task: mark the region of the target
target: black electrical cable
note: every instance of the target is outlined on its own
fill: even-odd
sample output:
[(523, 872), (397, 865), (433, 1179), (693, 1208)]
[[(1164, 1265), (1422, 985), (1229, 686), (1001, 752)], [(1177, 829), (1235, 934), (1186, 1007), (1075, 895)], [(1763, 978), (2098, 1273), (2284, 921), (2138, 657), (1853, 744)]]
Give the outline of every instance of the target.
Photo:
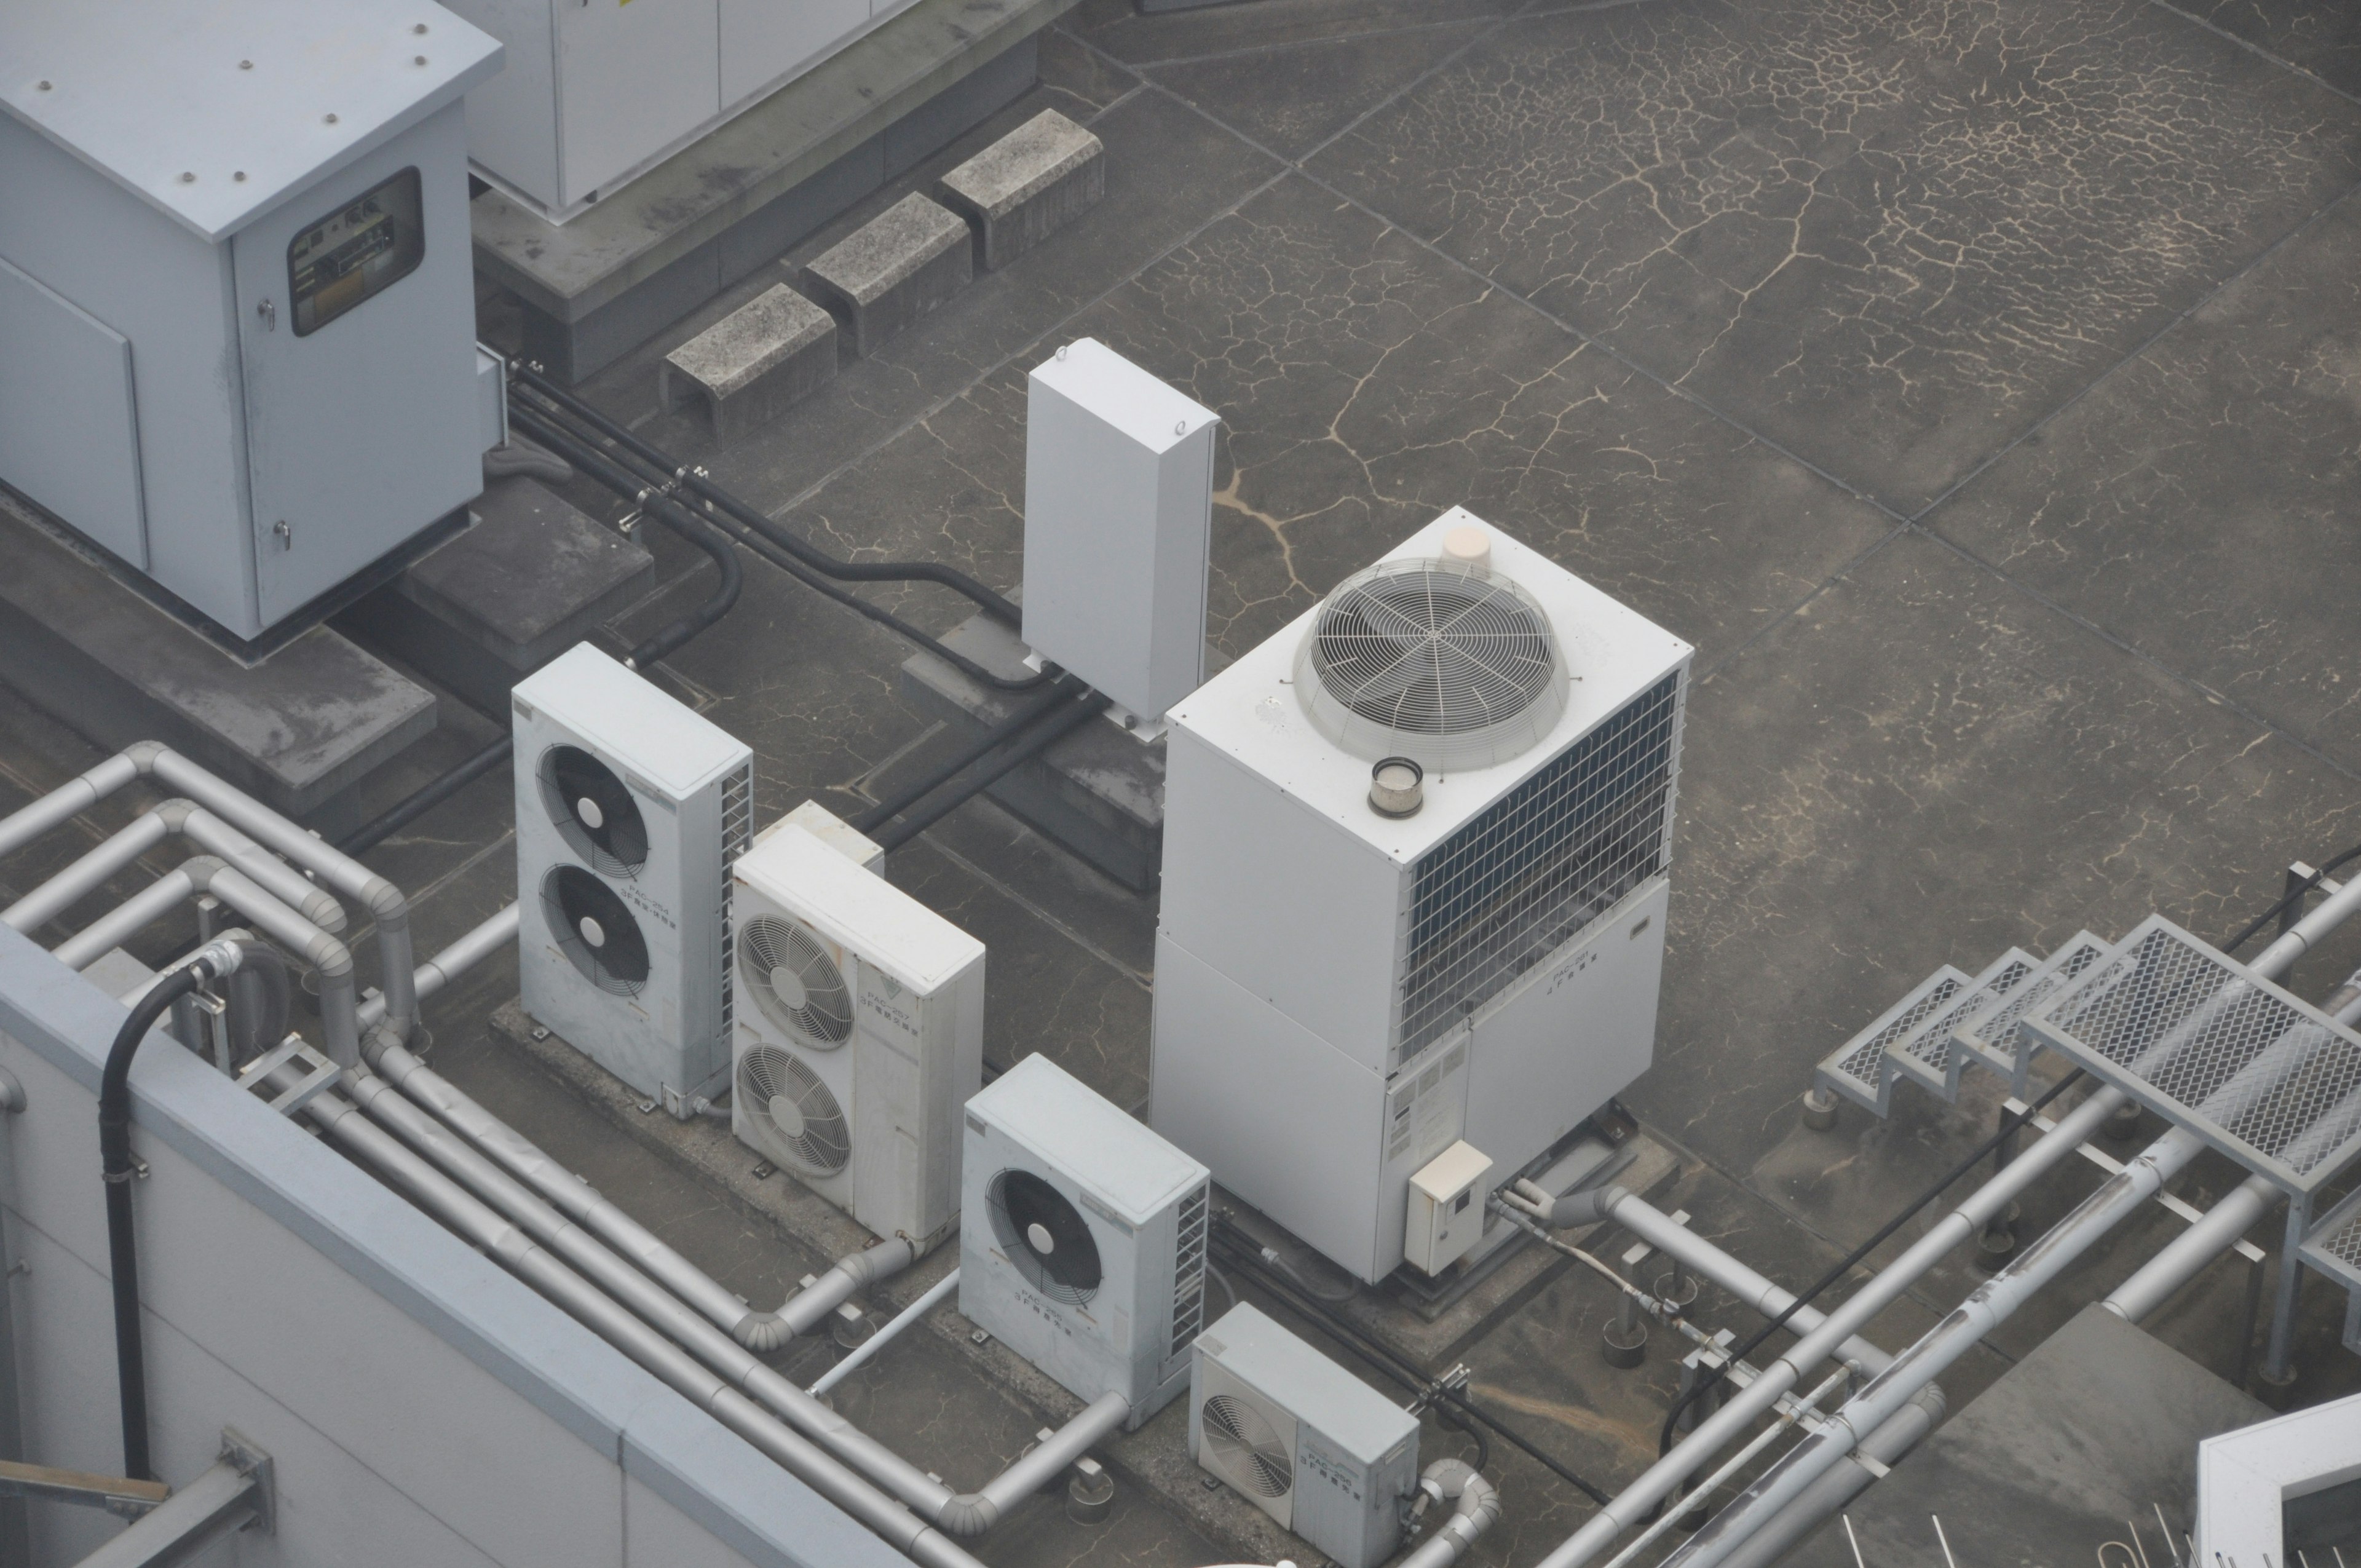
[[(1415, 1393), (1426, 1391), (1433, 1383), (1413, 1361), (1367, 1333), (1330, 1306), (1303, 1292), (1261, 1258), (1257, 1248), (1227, 1218), (1217, 1216), (1213, 1240), (1215, 1246), (1226, 1252), (1230, 1266), (1257, 1277), (1263, 1288), (1306, 1321), (1316, 1323), (1383, 1374)], [(1456, 1416), (1480, 1425), (1602, 1506), (1610, 1500), (1607, 1493), (1487, 1411), (1462, 1390), (1441, 1389), (1436, 1397)]]
[(1677, 1422), (1684, 1411), (1721, 1382), (1729, 1368), (1745, 1358), (1875, 1248), (2018, 1131), (2038, 1113), (2085, 1075), (2079, 1068), (2050, 1088), (2025, 1112), (2004, 1114), (1998, 1130), (1810, 1286), (1759, 1330), (1696, 1381), (1669, 1411), (1660, 1433), (1660, 1456), (1671, 1450)]
[(115, 1037), (104, 1069), (98, 1101), (98, 1123), (108, 1232), (125, 1475), (134, 1480), (153, 1480), (149, 1446), (137, 1252), (130, 1185), (137, 1168), (131, 1151), (128, 1072), (137, 1050), (170, 1005), (216, 977), (211, 959), (202, 958), (157, 981), (132, 1009)]
[[(665, 498), (657, 496), (584, 445), (535, 418), (526, 410), (511, 407), (511, 420), (584, 472), (627, 499), (644, 499), (648, 514), (705, 553), (716, 565), (719, 580), (705, 600), (642, 641), (627, 655), (631, 667), (643, 669), (677, 650), (730, 612), (742, 592), (743, 570), (728, 541), (711, 524)], [(505, 734), (335, 842), (343, 853), (356, 856), (373, 847), (508, 760), (512, 749), (512, 737)]]
[(1110, 705), (1104, 694), (1091, 693), (1070, 704), (1062, 712), (1054, 712), (987, 764), (917, 807), (900, 820), (871, 834), (881, 849), (889, 852), (901, 847), (969, 799), (1067, 734), (1085, 724)]
[[(1037, 690), (1055, 678), (1047, 671), (1022, 677), (1003, 676), (943, 643), (940, 640), (888, 609), (835, 585), (776, 543), (774, 538), (751, 527), (729, 510), (712, 510), (706, 517), (760, 556), (819, 594), (882, 625), (951, 665), (974, 681), (996, 690), (1014, 693)], [(663, 462), (637, 456), (629, 447), (617, 446), (618, 456), (648, 471), (644, 488), (660, 490), (682, 482), (675, 472), (663, 467)], [(544, 418), (564, 421), (564, 411), (553, 404), (539, 410)], [(511, 402), (511, 411), (535, 408), (532, 403)], [(582, 442), (594, 442), (599, 438), (595, 433), (579, 435)]]
[(635, 433), (523, 364), (513, 366), (513, 376), (544, 398), (678, 479), (686, 488), (788, 552), (812, 569), (839, 581), (926, 581), (950, 587), (1013, 628), (1021, 622), (1020, 611), (1013, 602), (967, 574), (941, 564), (923, 562), (850, 563), (832, 558), (693, 468), (677, 463)]
[(848, 820), (850, 826), (864, 833), (902, 812), (988, 752), (1002, 746), (1070, 695), (1060, 685), (993, 724), (961, 751), (917, 779), (909, 781), (894, 793)]
[(2220, 948), (2224, 954), (2233, 954), (2268, 925), (2299, 904), (2310, 892), (2335, 872), (2361, 858), (2361, 846), (2356, 846), (2334, 859), (2319, 869)]

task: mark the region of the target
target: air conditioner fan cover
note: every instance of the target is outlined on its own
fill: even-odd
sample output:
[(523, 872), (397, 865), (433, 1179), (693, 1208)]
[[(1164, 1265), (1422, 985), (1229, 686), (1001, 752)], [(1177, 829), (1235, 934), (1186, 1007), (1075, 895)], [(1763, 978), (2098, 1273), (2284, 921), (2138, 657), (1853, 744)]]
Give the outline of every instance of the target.
[(560, 744), (546, 749), (537, 765), (536, 773), (544, 809), (570, 848), (601, 873), (618, 879), (634, 878), (646, 863), (650, 844), (647, 826), (631, 790), (612, 769), (591, 753), (576, 746)]
[(1513, 758), (1548, 736), (1566, 709), (1568, 672), (1547, 613), (1533, 598), (1507, 577), (1477, 565), (1438, 559), (1386, 561), (1346, 578), (1319, 606), (1295, 662), (1294, 683), (1305, 712), (1316, 729), (1342, 749), (1369, 760), (1408, 755), (1436, 773), (1489, 766)]
[(851, 1158), (849, 1121), (840, 1103), (814, 1070), (789, 1052), (769, 1046), (756, 1046), (745, 1051), (738, 1063), (734, 1091), (742, 1110), (752, 1114), (790, 1160), (807, 1174), (829, 1176), (843, 1169)]
[(799, 922), (772, 915), (758, 915), (748, 920), (739, 934), (737, 959), (741, 975), (759, 1008), (773, 1024), (818, 1049), (835, 1049), (852, 1034), (854, 1007), (850, 984), (829, 948)]
[(996, 1174), (985, 1193), (993, 1227), (1004, 1255), (1033, 1288), (1053, 1299), (1072, 1306), (1084, 1306), (1095, 1296), (1103, 1278), (1101, 1258), (1088, 1225), (1073, 1204), (1048, 1180), (1028, 1171), (1013, 1168)]
[(1273, 1425), (1251, 1401), (1230, 1393), (1217, 1393), (1206, 1399), (1200, 1412), (1204, 1443), (1214, 1468), (1251, 1495), (1272, 1502), (1286, 1497), (1292, 1487), (1292, 1459)]
[(581, 974), (602, 991), (626, 997), (640, 995), (651, 975), (650, 953), (637, 921), (622, 899), (598, 876), (579, 866), (563, 864), (552, 869), (543, 880), (541, 894), (544, 917), (556, 944)]

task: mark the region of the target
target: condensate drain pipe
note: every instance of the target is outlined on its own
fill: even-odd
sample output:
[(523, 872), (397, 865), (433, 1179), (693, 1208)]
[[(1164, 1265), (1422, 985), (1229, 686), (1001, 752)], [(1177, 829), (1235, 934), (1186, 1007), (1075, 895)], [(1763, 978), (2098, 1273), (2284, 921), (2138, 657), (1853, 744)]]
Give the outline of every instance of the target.
[(1453, 1505), (1451, 1513), (1435, 1532), (1401, 1557), (1393, 1568), (1451, 1568), (1499, 1519), (1502, 1506), (1498, 1487), (1463, 1460), (1448, 1457), (1428, 1464), (1422, 1473), (1419, 1485), (1421, 1509), (1430, 1503)]

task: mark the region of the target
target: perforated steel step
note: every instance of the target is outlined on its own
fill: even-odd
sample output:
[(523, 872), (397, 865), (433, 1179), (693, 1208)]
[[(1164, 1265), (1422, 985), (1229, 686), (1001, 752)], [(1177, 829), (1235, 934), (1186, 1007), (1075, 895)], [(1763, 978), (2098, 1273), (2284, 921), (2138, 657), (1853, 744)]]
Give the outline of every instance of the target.
[(1956, 1048), (1955, 1032), (2001, 1003), (2035, 972), (2042, 960), (2014, 947), (1986, 969), (1947, 1006), (1931, 1014), (1915, 1029), (1888, 1048), (1888, 1059), (1896, 1070), (1916, 1080), (1948, 1102), (1956, 1102), (1961, 1069), (1971, 1058)]
[(1964, 972), (1947, 965), (1936, 971), (1857, 1036), (1823, 1060), (1817, 1072), (1818, 1082), (1883, 1116), (1887, 1114), (1897, 1068), (1891, 1055), (1893, 1048), (1944, 1009), (1974, 982)]
[(2042, 1043), (2022, 1026), (2025, 1014), (2047, 1002), (2113, 950), (2113, 945), (2085, 930), (2052, 953), (1998, 1005), (1970, 1015), (1953, 1028), (1954, 1056), (1963, 1056), (2008, 1079), (2013, 1092), (2022, 1097), (2026, 1092), (2031, 1062)]
[(2343, 1342), (2347, 1348), (2361, 1354), (2361, 1191), (2356, 1191), (2323, 1216), (2308, 1234), (2299, 1250), (2300, 1258), (2313, 1270), (2343, 1285), (2349, 1294)]

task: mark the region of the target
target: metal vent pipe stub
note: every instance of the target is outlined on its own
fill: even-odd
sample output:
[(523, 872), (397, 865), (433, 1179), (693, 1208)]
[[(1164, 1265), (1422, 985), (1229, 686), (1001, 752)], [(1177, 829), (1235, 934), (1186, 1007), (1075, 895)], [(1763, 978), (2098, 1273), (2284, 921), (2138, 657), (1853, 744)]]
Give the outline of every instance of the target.
[(1423, 804), (1423, 770), (1414, 759), (1396, 756), (1380, 760), (1373, 766), (1367, 800), (1372, 810), (1384, 817), (1400, 818), (1415, 815)]

